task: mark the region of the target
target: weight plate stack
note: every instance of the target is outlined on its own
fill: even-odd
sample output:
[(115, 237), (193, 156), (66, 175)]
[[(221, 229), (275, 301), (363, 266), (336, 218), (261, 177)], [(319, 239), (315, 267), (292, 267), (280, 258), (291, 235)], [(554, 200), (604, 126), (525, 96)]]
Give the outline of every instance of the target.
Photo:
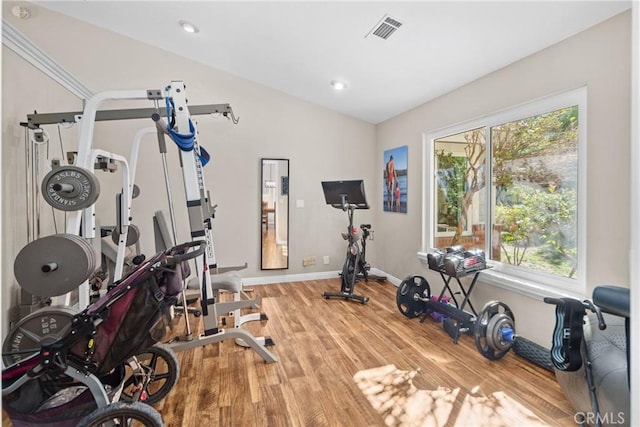
[(35, 240), (24, 247), (17, 256), (14, 262), (14, 273), (19, 285), (33, 295), (48, 297), (63, 295), (75, 289), (91, 277), (97, 268), (97, 258), (91, 243), (82, 237), (70, 234), (57, 234)]

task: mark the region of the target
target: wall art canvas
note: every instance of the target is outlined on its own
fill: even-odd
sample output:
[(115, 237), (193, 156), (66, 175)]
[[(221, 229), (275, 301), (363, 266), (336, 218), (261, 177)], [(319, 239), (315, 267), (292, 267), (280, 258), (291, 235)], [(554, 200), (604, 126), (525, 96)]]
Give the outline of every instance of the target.
[(407, 182), (408, 160), (408, 147), (407, 145), (384, 151), (383, 162), (383, 211), (394, 212), (407, 213)]

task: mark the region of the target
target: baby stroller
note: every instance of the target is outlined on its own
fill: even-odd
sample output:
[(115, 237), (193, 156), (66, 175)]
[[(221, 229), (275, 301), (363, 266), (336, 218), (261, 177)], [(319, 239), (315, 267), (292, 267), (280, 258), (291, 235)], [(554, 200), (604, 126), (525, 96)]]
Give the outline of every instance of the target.
[[(134, 374), (125, 380), (126, 366), (134, 364), (137, 355), (150, 352), (154, 345), (164, 337), (171, 307), (177, 302), (177, 295), (182, 291), (182, 279), (189, 274), (188, 260), (203, 254), (207, 245), (204, 241), (186, 243), (157, 254), (132, 269), (127, 276), (118, 282), (101, 298), (73, 317), (70, 328), (59, 340), (44, 344), (34, 353), (3, 370), (2, 375), (3, 406), (14, 427), (47, 426), (61, 427), (142, 425), (152, 427), (164, 425), (160, 414), (153, 408), (145, 404), (149, 384), (153, 376), (152, 369), (144, 366), (134, 369)], [(170, 374), (177, 381), (177, 371)], [(164, 389), (162, 397), (169, 391)]]

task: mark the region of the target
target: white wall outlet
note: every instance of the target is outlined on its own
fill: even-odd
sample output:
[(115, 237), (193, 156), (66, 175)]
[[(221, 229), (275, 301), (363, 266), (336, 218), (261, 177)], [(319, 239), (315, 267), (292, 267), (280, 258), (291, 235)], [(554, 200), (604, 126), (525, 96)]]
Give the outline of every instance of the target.
[(303, 199), (301, 200), (296, 200), (296, 208), (304, 208), (304, 201)]
[(330, 261), (330, 260), (329, 256), (323, 256), (323, 264), (325, 265), (329, 265)]

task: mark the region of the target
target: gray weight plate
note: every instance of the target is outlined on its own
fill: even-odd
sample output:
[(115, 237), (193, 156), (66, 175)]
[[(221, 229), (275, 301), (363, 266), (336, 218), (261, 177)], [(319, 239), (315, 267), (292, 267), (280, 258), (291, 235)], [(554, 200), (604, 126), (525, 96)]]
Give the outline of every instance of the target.
[(40, 351), (41, 345), (54, 342), (65, 336), (70, 329), (73, 316), (78, 312), (68, 307), (47, 307), (36, 311), (28, 315), (19, 321), (9, 332), (2, 345), (2, 359), (5, 366), (9, 366), (18, 362)]
[(91, 276), (95, 271), (97, 267), (97, 256), (94, 248), (92, 244), (89, 240), (79, 236), (70, 234), (65, 234), (65, 237), (72, 240), (80, 246), (83, 247), (87, 255), (89, 269), (87, 272), (87, 276)]
[(474, 330), (474, 336), (477, 349), (483, 356), (491, 360), (498, 360), (508, 352), (513, 343), (505, 341), (502, 337), (502, 328), (512, 328), (515, 332), (515, 321), (512, 310), (504, 303), (499, 301), (492, 301), (487, 303), (477, 317)]
[[(137, 226), (133, 224), (129, 224), (127, 232), (126, 246), (128, 247), (133, 245), (137, 243), (140, 237), (140, 232)], [(112, 241), (117, 245), (119, 244), (120, 234), (117, 230), (117, 226), (111, 234)]]
[(90, 206), (97, 200), (100, 192), (100, 187), (99, 182), (94, 174), (89, 170), (75, 166), (63, 166), (54, 169), (47, 174), (42, 181), (41, 188), (42, 194), (46, 202), (56, 209), (67, 211), (74, 211), (81, 210)]
[(78, 236), (63, 234), (57, 234), (33, 241), (24, 247), (17, 256), (14, 262), (14, 273), (19, 285), (32, 294), (39, 296), (51, 297), (65, 294), (77, 288), (80, 284), (89, 279), (90, 275), (96, 270), (96, 264), (93, 249), (80, 242)]

